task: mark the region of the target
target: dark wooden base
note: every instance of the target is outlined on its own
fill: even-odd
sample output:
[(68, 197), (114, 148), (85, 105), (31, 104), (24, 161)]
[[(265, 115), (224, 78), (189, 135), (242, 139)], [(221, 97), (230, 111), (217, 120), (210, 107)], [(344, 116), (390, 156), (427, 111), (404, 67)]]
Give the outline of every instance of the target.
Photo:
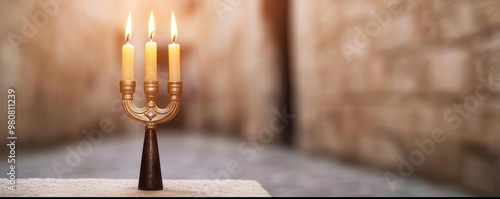
[(146, 129), (142, 156), (140, 172), (139, 180), (139, 184), (138, 186), (139, 190), (162, 190), (163, 188), (162, 178), (158, 145), (157, 141), (156, 130)]

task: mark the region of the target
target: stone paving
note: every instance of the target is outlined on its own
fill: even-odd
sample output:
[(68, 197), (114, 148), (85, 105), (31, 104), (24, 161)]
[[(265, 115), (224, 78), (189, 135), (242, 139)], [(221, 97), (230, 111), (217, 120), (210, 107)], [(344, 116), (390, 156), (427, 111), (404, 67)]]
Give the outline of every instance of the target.
[[(208, 179), (225, 178), (257, 180), (273, 196), (474, 196), (455, 187), (434, 184), (430, 182), (417, 179), (408, 179), (399, 185), (395, 191), (391, 191), (383, 175), (383, 171), (365, 167), (346, 164), (334, 158), (313, 156), (275, 146), (266, 145), (261, 148), (251, 148), (246, 144), (238, 151), (238, 147), (243, 141), (224, 138), (209, 137), (193, 135), (180, 135), (158, 134), (162, 166), (162, 174), (165, 179)], [(79, 142), (66, 145), (55, 146), (49, 149), (35, 151), (19, 150), (18, 154), (17, 167), (18, 178), (99, 178), (138, 179), (143, 140), (142, 135), (121, 137), (105, 137), (103, 142), (92, 147), (87, 155), (84, 147), (81, 161), (72, 158), (68, 163), (66, 159), (71, 150), (76, 150)], [(58, 163), (67, 166), (72, 170), (58, 176), (51, 165)], [(1, 161), (0, 166), (3, 170), (7, 168), (7, 162)]]

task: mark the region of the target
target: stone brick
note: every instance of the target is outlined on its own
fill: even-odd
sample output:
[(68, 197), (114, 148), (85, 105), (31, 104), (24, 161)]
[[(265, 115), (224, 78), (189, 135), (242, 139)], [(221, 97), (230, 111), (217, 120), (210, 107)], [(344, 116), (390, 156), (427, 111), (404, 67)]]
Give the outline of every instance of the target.
[(455, 182), (459, 179), (459, 175), (460, 171), (463, 166), (460, 162), (461, 160), (462, 154), (459, 147), (459, 140), (450, 136), (450, 132), (446, 132), (448, 133), (448, 139), (443, 143), (436, 145), (436, 152), (432, 155), (430, 160), (434, 160), (432, 171), (433, 175), (440, 179), (444, 181), (451, 182)]
[(476, 85), (475, 90), (480, 86), (480, 93), (474, 93), (475, 97), (486, 98), (498, 95), (498, 90), (500, 87), (500, 60), (498, 57), (500, 51), (496, 51), (492, 50), (493, 51), (487, 51), (483, 53), (477, 54), (474, 63), (474, 76), (473, 78)]
[(348, 27), (341, 29), (339, 35), (339, 41), (338, 46), (342, 53), (342, 55), (348, 64), (349, 65), (358, 64), (362, 64), (369, 56), (372, 51), (373, 43), (373, 39), (367, 36), (362, 27), (354, 26), (348, 26)]
[(466, 155), (463, 160), (463, 167), (461, 178), (461, 182), (465, 184), (466, 186), (471, 187), (477, 190), (482, 192), (493, 193), (496, 189), (496, 182), (498, 179), (497, 173), (499, 169), (495, 167), (496, 165), (491, 162), (486, 161), (476, 156), (472, 156)]
[(481, 22), (478, 17), (477, 10), (472, 6), (472, 2), (468, 1), (461, 1), (454, 3), (451, 7), (451, 12), (447, 15), (441, 17), (440, 21), (440, 30), (442, 38), (446, 40), (456, 40), (468, 36), (472, 35), (478, 32), (482, 27)]
[(341, 152), (344, 156), (353, 158), (356, 157), (358, 144), (357, 140), (359, 133), (358, 108), (354, 107), (342, 107), (338, 109), (339, 119), (339, 130), (342, 135), (341, 141), (342, 139), (342, 152)]
[(462, 4), (463, 0), (434, 0), (436, 1), (432, 1), (432, 11), (436, 12), (437, 13), (441, 13), (441, 15), (449, 15), (451, 11), (453, 11), (457, 5), (458, 6), (461, 2)]
[(322, 135), (317, 137), (319, 138), (316, 144), (321, 145), (324, 149), (331, 153), (336, 154), (342, 154), (343, 152), (344, 144), (343, 140), (345, 137), (343, 131), (339, 128), (341, 128), (341, 111), (332, 106), (329, 107), (325, 106), (320, 108), (317, 113), (316, 120), (314, 123), (318, 128)]
[(494, 26), (499, 24), (500, 22), (500, 2), (499, 2), (495, 0), (483, 0), (485, 1), (480, 1), (477, 5), (479, 10), (478, 12), (482, 14), (485, 19), (488, 23), (489, 26)]
[(412, 128), (413, 122), (411, 115), (413, 111), (407, 107), (398, 106), (394, 105), (390, 106), (391, 105), (385, 105), (387, 106), (382, 106), (376, 114), (377, 121), (375, 125), (379, 128), (386, 129), (389, 131), (397, 133), (407, 133)]
[(400, 146), (382, 132), (380, 132), (375, 129), (371, 132), (361, 133), (358, 139), (358, 152), (357, 156), (359, 159), (359, 161), (379, 168), (388, 169), (392, 169), (397, 168), (398, 162), (399, 164), (397, 157), (402, 154)]
[(435, 128), (442, 128), (442, 118), (443, 110), (439, 106), (429, 103), (419, 102), (415, 102), (412, 108), (414, 112), (413, 119), (415, 121), (415, 125), (416, 137), (423, 138), (431, 138), (432, 132)]
[(314, 141), (314, 135), (318, 129), (315, 128), (315, 120), (317, 117), (318, 113), (313, 112), (309, 111), (302, 111), (298, 110), (299, 114), (297, 120), (298, 118), (297, 126), (298, 124), (298, 130), (303, 133), (298, 134), (295, 142), (296, 142), (299, 147), (307, 151), (317, 151), (319, 150), (317, 146)]
[(370, 60), (366, 63), (364, 71), (367, 87), (366, 91), (373, 92), (385, 92), (389, 91), (387, 84), (391, 82), (389, 71), (390, 67), (387, 58), (383, 55), (375, 55), (377, 56), (372, 56)]
[(347, 73), (346, 75), (350, 78), (347, 79), (346, 90), (350, 92), (366, 92), (368, 88), (368, 82), (369, 84), (367, 77), (368, 76), (366, 67), (365, 62), (355, 62), (348, 66)]
[[(323, 116), (323, 117), (317, 114), (316, 117), (312, 117), (316, 120), (312, 124), (310, 138), (312, 143), (316, 143), (310, 148), (314, 148), (313, 152), (314, 151), (320, 153), (324, 153), (328, 151), (332, 148), (336, 149), (340, 146), (332, 146), (338, 139), (337, 132), (334, 127), (332, 129), (332, 126), (335, 122), (327, 119), (327, 118)], [(317, 122), (321, 122), (323, 120), (322, 125), (317, 125)]]
[(403, 94), (414, 93), (418, 92), (423, 86), (423, 79), (424, 81), (423, 74), (424, 76), (422, 65), (419, 60), (411, 57), (402, 57), (398, 58), (391, 59), (391, 67), (389, 73), (389, 78), (390, 84), (387, 86), (394, 92)]
[(368, 14), (376, 8), (372, 1), (368, 2), (361, 0), (351, 0), (349, 1), (341, 1), (343, 2), (339, 5), (344, 20), (350, 23), (355, 23), (353, 24), (359, 23), (363, 20), (370, 16)]
[(331, 121), (333, 122), (326, 122), (321, 126), (324, 127), (320, 130), (323, 132), (323, 136), (319, 139), (322, 146), (323, 146), (324, 150), (328, 151), (329, 153), (342, 155), (344, 146), (344, 144), (343, 140), (345, 136), (337, 130), (335, 130), (335, 126), (339, 123)]
[(470, 87), (467, 87), (470, 79), (468, 75), (470, 72), (470, 54), (465, 50), (461, 48), (441, 48), (439, 49), (434, 49), (429, 51), (426, 57), (428, 62), (427, 68), (428, 72), (427, 79), (430, 91), (437, 92), (445, 92), (456, 93), (469, 91)]
[[(486, 129), (485, 127), (488, 123), (484, 120), (486, 120), (485, 109), (481, 107), (476, 111), (472, 112), (469, 112), (469, 117), (465, 118), (462, 118), (462, 124), (461, 128), (463, 129), (464, 137), (475, 138), (479, 138), (483, 139), (484, 138), (486, 134)], [(483, 105), (485, 104), (479, 104), (481, 105), (479, 106)]]
[(383, 165), (378, 157), (380, 156), (379, 143), (383, 139), (379, 137), (379, 129), (376, 128), (377, 120), (376, 121), (377, 112), (380, 111), (380, 108), (376, 106), (360, 106), (359, 109), (359, 114), (357, 118), (358, 123), (363, 125), (358, 125), (358, 129), (359, 135), (357, 148), (358, 154), (357, 154), (360, 159), (360, 161), (379, 166)]
[(404, 12), (403, 13), (391, 15), (392, 18), (387, 26), (382, 28), (378, 34), (373, 34), (374, 36), (370, 37), (374, 42), (377, 49), (391, 49), (417, 42), (418, 37), (417, 33), (417, 15), (412, 13)]
[(486, 117), (483, 124), (484, 128), (484, 133), (481, 135), (488, 141), (487, 144), (491, 146), (492, 146), (491, 150), (496, 150), (493, 145), (497, 145), (497, 147), (500, 147), (500, 121), (500, 115), (499, 110), (500, 112), (500, 107), (496, 106), (486, 106), (487, 114), (486, 112)]
[(375, 164), (375, 158), (378, 154), (377, 140), (378, 141), (380, 140), (379, 139), (371, 133), (364, 133), (360, 134), (362, 135), (359, 139), (358, 157), (360, 158), (360, 161), (365, 162), (369, 164)]
[(315, 94), (322, 105), (331, 105), (339, 100), (341, 93), (347, 90), (345, 84), (351, 80), (346, 74), (352, 67), (346, 64), (345, 63), (344, 58), (340, 56), (331, 55), (329, 56), (321, 56), (320, 63), (317, 64), (317, 69), (313, 71), (316, 73), (314, 74), (315, 78), (312, 79), (308, 78), (303, 81), (314, 81), (314, 89), (310, 88)]
[[(430, 42), (435, 42), (439, 40), (440, 32), (439, 28), (440, 29), (438, 21), (436, 21), (437, 16), (429, 9), (424, 9), (419, 12), (415, 13), (416, 14), (418, 19), (417, 18), (418, 24), (417, 22), (418, 36), (418, 42)], [(433, 1), (431, 2), (427, 2), (430, 3), (435, 2)]]
[(398, 156), (405, 153), (404, 149), (400, 146), (403, 146), (399, 144), (393, 140), (389, 139), (385, 139), (381, 138), (379, 143), (377, 141), (378, 147), (378, 155), (376, 158), (376, 164), (384, 168), (395, 169), (399, 163), (398, 159), (397, 158)]
[(472, 40), (472, 49), (479, 55), (475, 58), (477, 58), (488, 55), (493, 55), (493, 56), (499, 53), (500, 47), (500, 32), (493, 32), (493, 33), (485, 35), (481, 35), (476, 37)]

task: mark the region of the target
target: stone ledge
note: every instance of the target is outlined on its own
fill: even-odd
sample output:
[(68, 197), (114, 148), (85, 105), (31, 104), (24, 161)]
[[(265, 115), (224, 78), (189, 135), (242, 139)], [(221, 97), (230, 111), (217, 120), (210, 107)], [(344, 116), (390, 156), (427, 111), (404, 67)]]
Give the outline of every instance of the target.
[(33, 196), (56, 197), (60, 196), (77, 197), (149, 197), (166, 197), (170, 196), (175, 197), (224, 197), (237, 196), (260, 197), (270, 197), (270, 195), (258, 182), (249, 180), (163, 180), (164, 189), (160, 191), (142, 191), (137, 189), (138, 180), (134, 179), (42, 179), (38, 178), (28, 179), (17, 179), (16, 191), (7, 190), (8, 182), (5, 178), (0, 181), (0, 196), (20, 196), (24, 197)]

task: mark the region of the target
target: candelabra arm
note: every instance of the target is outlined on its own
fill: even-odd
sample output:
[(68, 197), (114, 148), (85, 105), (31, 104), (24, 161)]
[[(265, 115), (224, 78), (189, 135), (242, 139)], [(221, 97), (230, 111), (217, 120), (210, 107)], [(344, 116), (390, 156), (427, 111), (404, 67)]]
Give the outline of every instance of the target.
[(146, 107), (140, 108), (135, 105), (134, 101), (133, 96), (135, 92), (135, 88), (136, 84), (134, 80), (126, 80), (120, 82), (120, 90), (122, 94), (122, 105), (124, 109), (124, 112), (131, 118), (137, 121), (143, 122), (146, 117), (144, 117), (144, 113), (146, 112)]
[(158, 81), (144, 81), (144, 94), (145, 92), (147, 102), (145, 107), (140, 108), (136, 106), (133, 100), (133, 95), (135, 92), (135, 81), (131, 80), (129, 81), (121, 81), (120, 86), (121, 91), (122, 95), (122, 103), (125, 113), (131, 118), (137, 121), (144, 122), (146, 125), (146, 129), (156, 129), (156, 124), (165, 122), (169, 121), (175, 117), (179, 110), (180, 106), (180, 96), (182, 92), (182, 82), (168, 82), (168, 91), (170, 98), (168, 105), (164, 108), (159, 108), (156, 103), (156, 98), (158, 91)]
[(169, 103), (168, 104), (165, 108), (160, 108), (156, 106), (153, 107), (154, 111), (158, 113), (160, 115), (157, 119), (157, 123), (161, 123), (169, 121), (175, 117), (178, 112), (180, 108), (180, 96), (182, 92), (182, 82), (168, 82), (168, 91), (170, 99)]
[(148, 121), (148, 118), (146, 117), (147, 107), (144, 107), (140, 108), (136, 106), (133, 100), (134, 99), (126, 99), (128, 100), (122, 99), (122, 104), (124, 108), (124, 112), (131, 118), (135, 120), (135, 121), (144, 122)]

